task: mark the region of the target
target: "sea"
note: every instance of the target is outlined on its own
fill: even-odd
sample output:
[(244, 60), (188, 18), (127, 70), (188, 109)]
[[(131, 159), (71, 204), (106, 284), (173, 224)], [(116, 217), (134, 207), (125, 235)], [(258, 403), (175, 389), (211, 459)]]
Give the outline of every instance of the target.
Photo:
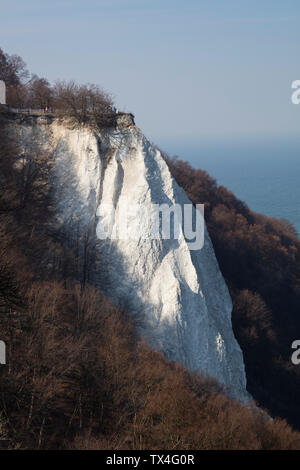
[(222, 139), (215, 140), (211, 139), (178, 140), (160, 141), (159, 146), (171, 156), (177, 155), (181, 160), (186, 160), (195, 168), (200, 168), (207, 171), (210, 175), (216, 179), (219, 185), (224, 185), (243, 201), (254, 211), (273, 217), (289, 219), (300, 235), (300, 132), (298, 136), (288, 137), (256, 138)]

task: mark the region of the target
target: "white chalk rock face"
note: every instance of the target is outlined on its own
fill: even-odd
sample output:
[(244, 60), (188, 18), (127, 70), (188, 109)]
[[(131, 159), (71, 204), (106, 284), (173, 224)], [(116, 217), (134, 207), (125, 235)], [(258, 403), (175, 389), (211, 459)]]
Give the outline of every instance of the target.
[[(102, 286), (105, 286), (106, 293), (136, 316), (146, 336), (153, 346), (163, 351), (168, 359), (182, 363), (192, 371), (201, 371), (216, 378), (228, 388), (232, 396), (243, 401), (247, 401), (245, 370), (242, 353), (233, 333), (231, 321), (232, 304), (227, 287), (220, 271), (208, 233), (205, 228), (204, 245), (200, 250), (191, 251), (181, 229), (178, 239), (152, 239), (150, 232), (145, 236), (128, 239), (98, 240), (102, 267), (99, 271)], [(100, 209), (103, 204), (112, 205), (116, 210), (110, 222), (116, 232), (122, 218), (121, 209), (124, 198), (130, 205), (142, 204), (149, 212), (153, 204), (183, 205), (191, 203), (183, 191), (176, 183), (159, 151), (151, 145), (135, 125), (97, 133), (87, 129), (70, 129), (55, 122), (49, 125), (39, 125), (41, 138), (45, 145), (53, 149), (56, 165), (57, 187), (64, 187), (63, 197), (57, 197), (57, 209), (65, 225), (70, 220), (79, 220), (82, 226), (92, 227), (96, 238), (101, 224)], [(30, 134), (30, 127), (25, 132)]]

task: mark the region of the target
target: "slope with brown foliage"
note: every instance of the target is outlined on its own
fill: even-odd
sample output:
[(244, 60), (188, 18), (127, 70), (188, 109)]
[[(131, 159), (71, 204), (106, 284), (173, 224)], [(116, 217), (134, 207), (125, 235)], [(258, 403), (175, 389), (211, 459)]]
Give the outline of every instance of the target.
[[(275, 449), (300, 448), (300, 435), (281, 420), (271, 420), (264, 412), (238, 403), (227, 398), (220, 385), (211, 379), (194, 375), (178, 364), (168, 362), (161, 354), (154, 351), (138, 338), (133, 321), (126, 313), (110, 303), (85, 280), (80, 282), (75, 248), (70, 245), (66, 251), (63, 237), (49, 231), (49, 221), (53, 215), (51, 199), (51, 184), (36, 184), (52, 177), (47, 157), (39, 154), (23, 155), (1, 126), (2, 138), (0, 142), (1, 216), (0, 248), (2, 252), (0, 263), (0, 292), (1, 310), (0, 321), (1, 337), (8, 345), (7, 366), (1, 368), (0, 403), (1, 436), (10, 448), (35, 449)], [(235, 297), (235, 318), (248, 361), (252, 360), (260, 378), (260, 372), (255, 355), (248, 354), (254, 341), (259, 352), (261, 331), (269, 344), (277, 347), (277, 336), (272, 334), (273, 320), (261, 294), (241, 289)], [(205, 175), (204, 185), (197, 186), (202, 192), (205, 187), (213, 201), (215, 187), (210, 188), (210, 179)], [(42, 260), (49, 250), (53, 254), (51, 270)], [(230, 218), (224, 217), (221, 227), (225, 226)], [(211, 203), (211, 212), (216, 208)]]
[[(143, 449), (300, 449), (300, 436), (283, 421), (277, 419), (273, 421), (257, 409), (248, 408), (228, 399), (219, 384), (209, 379), (193, 375), (177, 364), (170, 363), (161, 355), (139, 341), (133, 324), (127, 314), (110, 303), (88, 284), (88, 277), (78, 258), (80, 241), (69, 242), (63, 234), (49, 229), (53, 213), (51, 181), (51, 155), (20, 150), (7, 134), (4, 122), (0, 121), (0, 322), (1, 339), (7, 342), (8, 364), (0, 370), (0, 439), (9, 440), (8, 448)], [(233, 323), (236, 336), (243, 350), (250, 393), (273, 414), (286, 418), (300, 429), (300, 407), (298, 397), (300, 382), (300, 369), (290, 363), (290, 346), (300, 328), (298, 308), (300, 299), (300, 242), (290, 223), (256, 214), (202, 170), (195, 170), (185, 162), (167, 160), (173, 175), (194, 203), (204, 203), (207, 223), (221, 269), (229, 285), (234, 304)], [(24, 78), (28, 76), (24, 62), (17, 56), (9, 56), (0, 50), (1, 77), (8, 83), (8, 102), (15, 107), (53, 105), (53, 91), (48, 82), (35, 76), (25, 85)], [(76, 94), (83, 92), (82, 109), (85, 117), (91, 89), (75, 87)], [(98, 89), (92, 89), (103, 105), (110, 111), (111, 101), (105, 94), (99, 97)], [(66, 96), (63, 92), (60, 96), (63, 110)]]
[(202, 170), (195, 170), (188, 163), (176, 159), (172, 160), (165, 156), (171, 171), (179, 185), (183, 187), (190, 199), (195, 203), (204, 203), (206, 221), (220, 267), (230, 290), (234, 305), (233, 314), (233, 326), (236, 337), (243, 351), (249, 391), (256, 400), (273, 414), (284, 417), (300, 429), (300, 405), (299, 400), (300, 378), (300, 368), (291, 363), (291, 344), (300, 335), (300, 241), (294, 228), (288, 221), (271, 218), (255, 213), (223, 186), (218, 186), (215, 180)]

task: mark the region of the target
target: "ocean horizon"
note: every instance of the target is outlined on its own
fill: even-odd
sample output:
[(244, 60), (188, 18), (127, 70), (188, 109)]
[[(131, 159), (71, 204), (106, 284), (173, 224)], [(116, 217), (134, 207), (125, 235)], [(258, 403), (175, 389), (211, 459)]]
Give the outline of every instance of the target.
[(177, 155), (181, 160), (186, 160), (195, 168), (200, 168), (206, 171), (215, 179), (219, 185), (224, 185), (240, 199), (246, 203), (251, 210), (272, 217), (288, 219), (295, 227), (300, 235), (300, 209), (299, 205), (300, 193), (300, 137), (282, 137), (247, 139), (202, 140), (186, 141), (181, 140), (160, 142), (160, 147), (171, 156)]

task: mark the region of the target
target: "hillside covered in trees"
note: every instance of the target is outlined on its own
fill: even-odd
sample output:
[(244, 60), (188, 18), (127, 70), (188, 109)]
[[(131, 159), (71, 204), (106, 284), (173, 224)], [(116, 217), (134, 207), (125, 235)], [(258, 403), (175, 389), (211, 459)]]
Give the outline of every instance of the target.
[[(278, 419), (270, 420), (268, 414), (251, 406), (242, 405), (228, 398), (221, 385), (211, 378), (192, 374), (179, 364), (169, 362), (140, 338), (130, 312), (121, 309), (102, 295), (101, 290), (90, 284), (79, 259), (83, 247), (65, 240), (64, 234), (54, 231), (51, 222), (54, 216), (52, 163), (47, 154), (26, 154), (8, 134), (5, 119), (0, 119), (0, 338), (7, 343), (7, 366), (0, 366), (0, 446), (12, 449), (300, 449), (300, 433), (292, 429), (285, 421), (300, 429), (300, 416), (297, 394), (300, 376), (297, 368), (290, 363), (290, 345), (299, 326), (297, 310), (299, 303), (299, 241), (293, 228), (287, 223), (255, 214), (224, 187), (218, 187), (215, 181), (202, 170), (195, 170), (186, 163), (166, 157), (172, 173), (194, 203), (204, 203), (207, 224), (221, 269), (229, 286), (234, 303), (233, 327), (244, 354), (249, 391), (261, 406)], [(0, 58), (12, 75), (14, 65), (16, 75), (0, 76), (9, 81), (10, 93), (20, 93), (28, 76), (22, 60), (3, 54)], [(41, 263), (44, 253), (51, 251), (56, 262), (50, 267)]]
[(248, 386), (248, 390), (261, 406), (266, 407), (272, 414), (286, 417), (295, 427), (300, 428), (300, 405), (299, 401), (300, 379), (300, 368), (291, 363), (292, 344), (300, 330), (300, 241), (294, 227), (286, 220), (280, 220), (255, 213), (223, 186), (218, 186), (215, 180), (202, 170), (195, 170), (188, 163), (175, 159), (170, 159), (165, 156), (171, 171), (179, 185), (183, 188), (193, 203), (205, 203), (205, 218), (221, 270), (229, 287), (233, 303), (233, 328), (244, 355)]
[[(138, 337), (130, 312), (123, 311), (104, 298), (100, 292), (83, 280), (79, 283), (75, 249), (71, 245), (68, 250), (63, 249), (63, 242), (48, 230), (51, 213), (51, 185), (36, 184), (47, 179), (51, 182), (51, 171), (41, 157), (35, 158), (22, 171), (14, 164), (20, 157), (17, 146), (9, 139), (2, 121), (0, 144), (1, 209), (0, 256), (0, 318), (1, 338), (6, 341), (8, 348), (7, 365), (1, 368), (0, 395), (1, 447), (13, 449), (249, 449), (277, 449), (300, 448), (300, 435), (279, 419), (272, 421), (260, 410), (240, 404), (227, 398), (221, 386), (214, 380), (192, 374), (179, 364), (168, 362), (161, 354), (154, 351)], [(57, 253), (57, 268), (51, 278), (41, 268), (39, 261), (43, 251), (50, 249)], [(68, 270), (61, 269), (67, 264)]]

